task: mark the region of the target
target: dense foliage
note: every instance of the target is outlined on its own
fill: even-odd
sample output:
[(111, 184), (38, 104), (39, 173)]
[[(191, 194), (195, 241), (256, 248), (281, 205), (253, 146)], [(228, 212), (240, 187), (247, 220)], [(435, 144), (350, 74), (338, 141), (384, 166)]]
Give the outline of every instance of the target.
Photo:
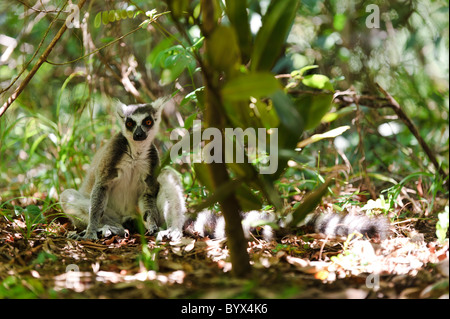
[[(382, 1), (261, 0), (231, 1), (170, 0), (162, 1), (87, 1), (79, 12), (66, 1), (0, 1), (0, 106), (4, 105), (0, 122), (0, 210), (6, 216), (59, 216), (58, 195), (65, 188), (79, 186), (94, 151), (118, 129), (112, 99), (119, 98), (123, 103), (148, 102), (162, 96), (174, 97), (166, 108), (158, 144), (165, 165), (173, 165), (181, 172), (191, 213), (203, 207), (212, 207), (225, 212), (255, 209), (275, 212), (278, 218), (298, 222), (316, 207), (330, 189), (335, 210), (343, 209), (347, 203), (363, 206), (372, 198), (375, 207), (393, 219), (403, 216), (437, 219), (447, 205), (448, 185), (449, 120), (448, 1), (414, 0)], [(172, 130), (183, 128), (194, 134), (197, 119), (202, 120), (203, 128), (266, 128), (267, 149), (262, 150), (254, 163), (229, 163), (219, 166), (171, 161), (168, 155), (174, 142), (169, 137)], [(278, 167), (272, 174), (257, 174), (270, 157), (269, 143), (275, 127), (278, 131)], [(49, 46), (52, 51), (11, 106), (9, 99)], [(70, 25), (55, 44), (51, 42), (68, 21)], [(444, 241), (447, 225), (438, 231)]]

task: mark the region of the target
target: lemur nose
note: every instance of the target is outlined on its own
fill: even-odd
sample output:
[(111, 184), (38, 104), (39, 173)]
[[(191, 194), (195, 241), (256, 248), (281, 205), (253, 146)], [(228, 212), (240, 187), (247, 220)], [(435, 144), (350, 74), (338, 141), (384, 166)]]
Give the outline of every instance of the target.
[(138, 141), (142, 141), (146, 139), (146, 133), (142, 130), (140, 126), (138, 126), (135, 131), (133, 135), (133, 140)]

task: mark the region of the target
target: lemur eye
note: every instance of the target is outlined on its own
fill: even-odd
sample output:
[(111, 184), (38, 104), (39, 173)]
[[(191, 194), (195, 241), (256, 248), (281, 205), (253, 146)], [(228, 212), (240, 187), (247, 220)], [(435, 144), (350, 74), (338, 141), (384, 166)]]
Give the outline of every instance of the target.
[(147, 119), (146, 121), (145, 119), (145, 124), (146, 126), (150, 126), (152, 124), (152, 120), (151, 119)]
[(135, 122), (133, 120), (129, 119), (127, 119), (125, 123), (126, 126), (128, 130), (132, 130), (135, 125)]

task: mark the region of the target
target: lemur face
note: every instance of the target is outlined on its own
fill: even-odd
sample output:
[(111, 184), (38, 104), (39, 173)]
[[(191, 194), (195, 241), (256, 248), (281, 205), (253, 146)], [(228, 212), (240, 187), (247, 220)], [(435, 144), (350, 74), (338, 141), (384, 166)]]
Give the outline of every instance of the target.
[(127, 117), (125, 121), (125, 128), (132, 136), (133, 140), (138, 141), (142, 141), (146, 139), (150, 130), (151, 130), (154, 125), (155, 121), (151, 113), (145, 113), (143, 114), (133, 114)]
[(129, 141), (133, 140), (138, 142), (148, 140), (146, 139), (152, 140), (156, 134), (159, 126), (161, 112), (164, 101), (162, 100), (157, 100), (150, 104), (137, 104), (127, 105), (120, 103), (117, 108), (117, 110), (119, 117), (123, 122), (122, 127), (122, 133)]

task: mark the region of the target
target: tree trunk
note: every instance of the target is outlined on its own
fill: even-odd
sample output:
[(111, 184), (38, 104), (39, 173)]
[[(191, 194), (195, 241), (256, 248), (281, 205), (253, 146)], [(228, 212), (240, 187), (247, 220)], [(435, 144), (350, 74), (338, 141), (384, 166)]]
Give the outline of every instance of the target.
[[(225, 221), (225, 228), (232, 266), (233, 274), (238, 277), (243, 277), (247, 275), (251, 272), (247, 250), (247, 241), (243, 233), (240, 213), (241, 209), (234, 193), (219, 201)], [(226, 183), (230, 180), (224, 159), (224, 127), (225, 119), (222, 113), (223, 109), (221, 103), (218, 89), (210, 87), (211, 82), (211, 78), (205, 79), (206, 87), (205, 85), (206, 105), (205, 116), (207, 127), (215, 127), (221, 130), (222, 134), (222, 162), (208, 164), (209, 171), (211, 175), (215, 189)]]

